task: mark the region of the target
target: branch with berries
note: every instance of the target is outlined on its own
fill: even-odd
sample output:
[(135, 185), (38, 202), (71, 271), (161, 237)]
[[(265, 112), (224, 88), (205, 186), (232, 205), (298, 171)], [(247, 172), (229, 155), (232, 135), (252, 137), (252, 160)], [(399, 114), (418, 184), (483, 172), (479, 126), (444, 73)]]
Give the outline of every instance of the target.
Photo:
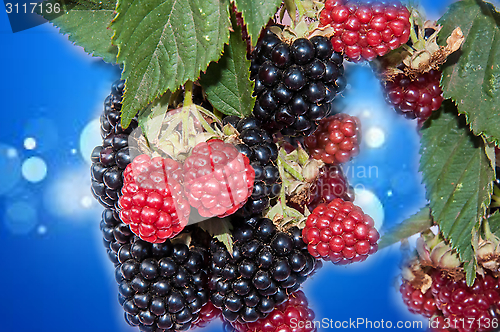
[[(100, 119), (102, 144), (92, 151), (92, 194), (104, 207), (101, 226), (108, 255), (115, 266), (120, 300), (127, 322), (143, 331), (177, 331), (203, 326), (218, 316), (234, 331), (283, 330), (276, 322), (284, 315), (306, 321), (312, 317), (300, 287), (326, 261), (343, 265), (362, 262), (380, 249), (420, 233), (415, 250), (405, 261), (400, 290), (409, 309), (441, 324), (448, 319), (496, 318), (499, 295), (497, 281), (500, 263), (497, 171), (495, 153), (500, 140), (499, 48), (495, 40), (499, 33), (497, 9), (482, 0), (464, 0), (454, 3), (438, 22), (426, 21), (421, 9), (397, 3), (361, 2), (346, 0), (263, 0), (257, 5), (253, 0), (150, 1), (139, 4), (131, 0), (98, 2), (61, 1), (61, 15), (44, 15), (74, 42), (92, 55), (122, 66), (122, 77), (112, 87)], [(421, 135), (420, 166), (429, 204), (394, 230), (384, 230), (382, 240), (372, 218), (354, 204), (354, 194), (341, 168), (360, 152), (361, 126), (358, 118), (341, 113), (334, 102), (342, 97), (348, 83), (344, 71), (367, 62), (379, 79), (389, 105), (397, 112), (414, 121)], [(95, 19), (81, 22), (81, 13), (91, 13)]]

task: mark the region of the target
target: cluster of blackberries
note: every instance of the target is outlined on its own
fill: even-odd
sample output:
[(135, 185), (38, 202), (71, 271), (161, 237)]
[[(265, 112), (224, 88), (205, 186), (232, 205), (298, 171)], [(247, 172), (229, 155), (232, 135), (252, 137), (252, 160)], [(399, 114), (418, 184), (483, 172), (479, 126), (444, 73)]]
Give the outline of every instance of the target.
[(145, 332), (174, 331), (184, 331), (190, 328), (192, 322), (196, 320), (201, 309), (207, 303), (209, 295), (206, 285), (206, 279), (207, 254), (206, 250), (192, 243), (190, 247), (180, 243), (174, 244), (169, 241), (159, 244), (152, 244), (135, 237), (133, 242), (122, 246), (118, 253), (119, 264), (116, 269), (116, 279), (119, 284), (120, 302), (125, 312), (125, 319), (132, 326), (139, 326), (140, 330)]
[(263, 130), (261, 122), (257, 119), (253, 117), (245, 118), (241, 119), (235, 116), (229, 116), (223, 119), (223, 124), (230, 124), (238, 130), (241, 143), (235, 146), (239, 152), (247, 156), (250, 161), (251, 166), (255, 172), (255, 178), (252, 193), (244, 207), (239, 211), (246, 216), (260, 214), (270, 205), (270, 200), (278, 196), (281, 190), (281, 179), (277, 165), (278, 149), (272, 138), (267, 131)]
[(316, 127), (316, 123), (330, 113), (330, 104), (338, 93), (342, 91), (346, 85), (344, 76), (343, 59), (341, 54), (333, 52), (333, 48), (328, 38), (317, 36), (310, 39), (302, 38), (297, 39), (290, 45), (280, 40), (280, 38), (269, 30), (265, 31), (252, 54), (251, 77), (255, 82), (254, 94), (258, 98), (253, 110), (253, 115), (262, 121), (265, 129), (272, 133), (280, 130), (283, 135), (292, 136), (302, 136), (311, 133)]
[(106, 99), (104, 103), (104, 111), (100, 118), (101, 126), (101, 133), (103, 140), (103, 144), (94, 148), (91, 156), (92, 164), (91, 168), (92, 184), (91, 186), (93, 195), (104, 207), (115, 208), (123, 185), (123, 171), (131, 161), (130, 150), (128, 144), (129, 135), (138, 125), (135, 118), (127, 129), (122, 129), (120, 113), (124, 86), (124, 81), (119, 80), (112, 85), (111, 93)]
[(233, 221), (234, 228), (233, 232), (234, 246), (232, 256), (220, 242), (213, 240), (211, 246), (210, 278), (211, 300), (216, 307), (220, 308), (225, 319), (233, 322), (237, 320), (243, 323), (254, 322), (261, 318), (266, 317), (278, 305), (287, 301), (288, 295), (296, 291), (306, 279), (315, 269), (316, 261), (308, 252), (302, 238), (299, 228), (293, 227), (286, 232), (278, 231), (272, 221), (266, 218), (253, 217)]

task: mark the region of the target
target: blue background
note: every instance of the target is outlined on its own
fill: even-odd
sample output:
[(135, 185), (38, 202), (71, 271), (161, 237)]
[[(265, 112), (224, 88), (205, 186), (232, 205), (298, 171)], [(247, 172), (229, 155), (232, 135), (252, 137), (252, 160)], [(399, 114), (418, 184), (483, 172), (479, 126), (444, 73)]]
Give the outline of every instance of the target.
[[(99, 230), (101, 208), (90, 196), (88, 155), (94, 145), (99, 144), (98, 121), (103, 102), (113, 81), (119, 77), (119, 68), (86, 55), (81, 47), (76, 47), (48, 23), (13, 35), (6, 13), (2, 10), (0, 14), (0, 107), (2, 114), (0, 137), (0, 331), (39, 331), (66, 332), (135, 331), (126, 325), (118, 302), (113, 267), (106, 257)], [(392, 226), (418, 211), (425, 203), (425, 193), (418, 171), (418, 135), (415, 121), (409, 121), (398, 115), (385, 104), (379, 84), (367, 66), (350, 66), (346, 67), (350, 85), (340, 103), (348, 113), (359, 116), (362, 122), (364, 138), (360, 155), (347, 166), (350, 183), (363, 192), (365, 208), (384, 228)], [(421, 319), (407, 311), (400, 299), (397, 283), (401, 253), (396, 245), (378, 253), (363, 264), (341, 267), (326, 264), (303, 288), (318, 319), (327, 318), (340, 321), (363, 318), (373, 321), (404, 321)], [(430, 19), (439, 17), (451, 1), (421, 1)], [(213, 322), (205, 331), (221, 331), (221, 324)], [(373, 174), (367, 174), (370, 166)]]

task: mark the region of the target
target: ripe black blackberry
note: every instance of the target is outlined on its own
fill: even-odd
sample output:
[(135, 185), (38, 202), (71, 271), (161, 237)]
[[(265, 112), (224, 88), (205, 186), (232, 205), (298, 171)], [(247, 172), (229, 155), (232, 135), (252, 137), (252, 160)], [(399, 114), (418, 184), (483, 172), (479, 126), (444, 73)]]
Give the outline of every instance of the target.
[(242, 143), (235, 146), (238, 150), (249, 158), (251, 165), (255, 172), (255, 177), (253, 191), (247, 202), (240, 212), (246, 216), (254, 214), (261, 214), (270, 204), (270, 200), (278, 196), (281, 190), (281, 180), (277, 166), (278, 149), (271, 136), (265, 130), (261, 129), (261, 125), (260, 121), (252, 117), (242, 119), (236, 122), (234, 118), (229, 118), (223, 122), (229, 123), (232, 121), (239, 133), (239, 137)]
[(316, 260), (308, 252), (301, 236), (301, 231), (295, 226), (286, 232), (278, 231), (270, 219), (253, 217), (235, 221), (233, 234), (234, 244), (232, 256), (218, 240), (212, 240), (211, 249), (210, 276), (211, 301), (216, 307), (220, 308), (225, 319), (229, 321), (254, 322), (260, 318), (266, 317), (276, 306), (287, 301), (288, 295), (297, 290), (300, 286), (314, 270), (316, 266)]
[(202, 308), (208, 301), (207, 279), (206, 275), (207, 253), (204, 248), (192, 242), (190, 247), (181, 243), (174, 244), (169, 241), (159, 244), (154, 244), (143, 241), (134, 236), (134, 241), (129, 244), (122, 246), (118, 253), (119, 264), (116, 269), (116, 275), (120, 293), (119, 300), (125, 312), (125, 319), (130, 326), (138, 326), (140, 330), (145, 332), (186, 331), (191, 327), (191, 323), (197, 319)]
[(267, 29), (252, 54), (251, 77), (255, 82), (254, 95), (258, 98), (252, 114), (265, 124), (265, 129), (272, 133), (278, 131), (287, 136), (304, 136), (314, 131), (317, 122), (327, 116), (330, 112), (330, 104), (338, 93), (342, 92), (346, 85), (346, 81), (344, 77), (343, 58), (341, 54), (333, 52), (333, 48), (328, 38), (317, 36), (310, 39), (302, 38), (297, 39), (290, 45), (280, 40), (278, 36)]
[(119, 264), (118, 256), (117, 255), (121, 247), (126, 244), (130, 243), (133, 239), (133, 235), (128, 225), (125, 224), (120, 220), (117, 212), (111, 209), (105, 209), (102, 214), (102, 220), (101, 218), (100, 228), (103, 235), (103, 239), (104, 245), (107, 251), (108, 256), (111, 262), (116, 266)]
[(129, 135), (138, 126), (136, 118), (133, 120), (127, 129), (123, 129), (121, 125), (120, 118), (121, 103), (124, 86), (124, 81), (119, 80), (112, 84), (111, 93), (106, 99), (104, 105), (104, 111), (100, 118), (101, 124), (101, 134), (103, 138), (103, 144), (94, 148), (91, 156), (92, 164), (91, 168), (92, 184), (91, 186), (94, 197), (104, 206), (108, 208), (114, 208), (118, 200), (123, 183), (123, 179), (122, 175), (123, 171), (131, 161), (131, 155), (128, 143)]

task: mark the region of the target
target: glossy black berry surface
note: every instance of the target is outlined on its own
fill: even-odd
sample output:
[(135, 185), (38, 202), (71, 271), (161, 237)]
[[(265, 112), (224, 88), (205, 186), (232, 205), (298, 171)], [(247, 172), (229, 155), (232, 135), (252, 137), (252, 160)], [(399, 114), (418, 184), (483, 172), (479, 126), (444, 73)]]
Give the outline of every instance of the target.
[(102, 146), (97, 146), (93, 151), (91, 157), (92, 162), (91, 171), (91, 187), (93, 195), (104, 207), (108, 208), (115, 209), (123, 184), (123, 171), (132, 159), (131, 155), (137, 155), (128, 145), (129, 137), (130, 133), (138, 127), (137, 119), (133, 119), (127, 130), (121, 126), (121, 120), (120, 113), (124, 87), (124, 81), (118, 80), (111, 86), (111, 94), (105, 99), (104, 106), (104, 110), (100, 118), (101, 128), (101, 133), (103, 140)]
[(294, 227), (285, 232), (278, 231), (270, 219), (255, 217), (233, 219), (233, 229), (234, 247), (231, 256), (225, 246), (214, 239), (211, 244), (210, 277), (211, 300), (215, 307), (220, 308), (225, 319), (229, 321), (253, 322), (268, 315), (274, 308), (288, 299), (288, 295), (296, 291), (317, 266), (316, 261), (308, 252), (302, 240), (300, 230)]
[(255, 177), (253, 191), (246, 204), (240, 210), (240, 215), (248, 216), (254, 214), (261, 214), (270, 205), (270, 201), (279, 195), (281, 188), (281, 181), (277, 164), (278, 150), (276, 145), (266, 130), (261, 129), (263, 123), (254, 117), (242, 118), (237, 124), (236, 127), (239, 132), (239, 139), (243, 142), (235, 146), (238, 150), (249, 158), (251, 165), (255, 172)]
[(251, 77), (255, 82), (254, 95), (258, 98), (252, 114), (257, 118), (262, 121), (264, 129), (271, 133), (281, 131), (281, 134), (288, 136), (305, 136), (315, 130), (318, 122), (330, 113), (330, 105), (336, 96), (343, 91), (346, 85), (345, 81), (342, 55), (334, 52), (331, 43), (328, 38), (317, 36), (310, 39), (298, 38), (291, 45), (279, 40), (278, 36), (267, 29), (258, 43), (252, 55)]
[(182, 243), (173, 244), (169, 241), (159, 244), (154, 244), (143, 241), (134, 236), (129, 243), (122, 245), (117, 254), (116, 275), (120, 297), (120, 302), (125, 312), (125, 321), (132, 326), (138, 326), (141, 331), (184, 331), (190, 328), (192, 322), (196, 320), (202, 307), (207, 303), (209, 296), (206, 271), (208, 252), (194, 240), (189, 247)]

